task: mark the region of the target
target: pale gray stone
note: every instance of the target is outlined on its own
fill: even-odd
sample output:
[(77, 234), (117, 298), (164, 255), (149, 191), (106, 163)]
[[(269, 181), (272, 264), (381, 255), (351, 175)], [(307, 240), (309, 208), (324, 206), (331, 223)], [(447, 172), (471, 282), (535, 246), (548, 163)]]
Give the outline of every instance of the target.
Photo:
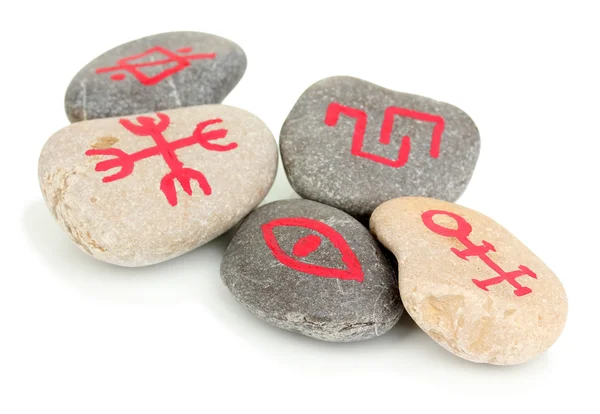
[[(343, 210), (364, 221), (381, 202), (401, 196), (419, 195), (454, 201), (463, 193), (472, 175), (480, 149), (479, 133), (473, 121), (462, 111), (454, 106), (427, 98), (393, 91), (359, 79), (348, 77), (332, 77), (317, 82), (305, 91), (292, 109), (281, 130), (280, 145), (284, 167), (294, 190), (303, 197), (321, 202)], [(437, 123), (407, 110), (443, 119), (438, 158), (433, 158), (431, 152)], [(385, 118), (389, 123), (391, 132), (389, 144), (380, 142)], [(400, 148), (410, 148), (406, 162), (401, 166)], [(342, 113), (336, 113), (335, 103), (354, 110), (342, 109)], [(359, 125), (366, 120), (364, 138)], [(410, 147), (406, 142), (401, 146), (403, 136), (409, 137)]]
[[(369, 339), (383, 334), (393, 327), (402, 314), (403, 308), (399, 298), (397, 279), (394, 268), (368, 230), (352, 217), (339, 210), (313, 201), (297, 199), (273, 202), (257, 209), (242, 223), (228, 248), (221, 265), (221, 277), (236, 299), (258, 317), (275, 326), (322, 340), (343, 342)], [(310, 239), (321, 242), (316, 249), (309, 253), (299, 251), (303, 240), (308, 243)], [(282, 250), (278, 254), (269, 240), (270, 233)], [(359, 266), (348, 266), (353, 254)], [(340, 278), (340, 269), (354, 270)], [(319, 226), (317, 230), (306, 227), (306, 222)]]
[[(242, 78), (246, 68), (246, 57), (242, 49), (236, 44), (226, 39), (214, 35), (196, 32), (169, 32), (146, 37), (126, 43), (108, 51), (94, 59), (79, 72), (70, 83), (65, 96), (65, 109), (70, 122), (102, 118), (129, 115), (196, 105), (220, 103)], [(131, 65), (138, 64), (147, 65), (127, 70), (119, 68), (119, 61), (125, 59), (121, 63)], [(169, 76), (161, 78), (163, 71), (177, 71)], [(161, 61), (165, 62), (156, 66), (152, 63)], [(137, 71), (141, 81), (132, 71)], [(112, 76), (123, 78), (115, 81)]]
[(270, 189), (276, 173), (278, 157), (276, 141), (262, 120), (243, 110), (223, 105), (204, 105), (124, 118), (111, 118), (75, 123), (53, 135), (43, 148), (39, 162), (39, 178), (41, 189), (49, 209), (60, 225), (83, 251), (100, 260), (124, 266), (141, 266), (161, 262), (185, 253), (213, 239), (231, 228), (260, 203)]

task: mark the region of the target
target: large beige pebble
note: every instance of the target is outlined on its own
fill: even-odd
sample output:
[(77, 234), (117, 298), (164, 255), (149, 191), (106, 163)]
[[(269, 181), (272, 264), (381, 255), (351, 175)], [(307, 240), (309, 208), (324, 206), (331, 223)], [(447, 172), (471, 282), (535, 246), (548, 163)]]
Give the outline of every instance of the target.
[(549, 348), (557, 339), (564, 327), (567, 314), (567, 298), (562, 284), (549, 268), (511, 233), (489, 218), (475, 211), (444, 201), (418, 197), (407, 197), (386, 201), (374, 211), (370, 221), (371, 230), (382, 243), (395, 254), (399, 263), (399, 284), (402, 301), (409, 314), (424, 331), (447, 350), (469, 361), (502, 365), (517, 364), (531, 360)]
[(42, 192), (52, 215), (81, 249), (99, 260), (123, 266), (141, 266), (161, 262), (185, 253), (213, 239), (231, 228), (258, 205), (270, 189), (276, 173), (278, 157), (276, 143), (271, 133), (261, 120), (244, 110), (222, 105), (204, 105), (148, 114), (81, 122), (65, 128), (53, 135), (44, 146), (39, 161), (39, 179)]

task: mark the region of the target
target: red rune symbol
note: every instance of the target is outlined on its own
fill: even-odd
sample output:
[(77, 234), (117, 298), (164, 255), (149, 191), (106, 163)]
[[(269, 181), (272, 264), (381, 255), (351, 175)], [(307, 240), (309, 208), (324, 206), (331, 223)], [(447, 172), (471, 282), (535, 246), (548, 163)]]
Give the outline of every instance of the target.
[[(279, 218), (262, 225), (263, 238), (277, 260), (295, 270), (327, 278), (335, 278), (363, 282), (364, 276), (360, 262), (344, 238), (335, 230), (322, 222), (312, 219), (298, 217), (300, 218)], [(293, 248), (292, 255), (299, 257), (306, 257), (320, 246), (323, 236), (329, 240), (342, 254), (342, 261), (346, 265), (346, 269), (331, 268), (302, 262), (288, 255), (280, 246), (274, 234), (274, 228), (279, 226), (290, 227), (299, 227), (309, 229), (319, 233), (319, 235), (312, 234), (304, 237), (297, 241)]]
[[(470, 241), (468, 237), (472, 231), (472, 226), (462, 217), (456, 214), (450, 212), (439, 210), (430, 210), (422, 214), (422, 220), (426, 227), (432, 231), (442, 236), (455, 238), (467, 248), (463, 250), (459, 250), (455, 248), (451, 248), (452, 252), (463, 260), (468, 260), (468, 257), (474, 256), (478, 257), (489, 267), (496, 272), (499, 276), (483, 280), (472, 279), (473, 283), (483, 290), (488, 291), (488, 286), (498, 284), (503, 281), (507, 281), (515, 288), (514, 293), (517, 296), (523, 296), (533, 292), (530, 288), (523, 286), (516, 281), (516, 277), (527, 276), (537, 279), (537, 275), (527, 267), (523, 265), (519, 265), (518, 270), (507, 272), (500, 268), (487, 254), (490, 251), (496, 252), (495, 247), (490, 243), (484, 240), (482, 241), (482, 245), (477, 245)], [(455, 220), (457, 224), (457, 229), (452, 229), (436, 224), (433, 219), (435, 215), (445, 215)]]
[[(172, 52), (162, 47), (156, 46), (142, 53), (117, 60), (117, 66), (96, 69), (96, 73), (99, 74), (110, 72), (121, 71), (112, 75), (111, 79), (118, 81), (125, 79), (125, 75), (122, 71), (128, 72), (135, 76), (143, 85), (155, 85), (167, 77), (176, 73), (191, 65), (190, 61), (197, 59), (215, 59), (216, 53), (185, 55), (193, 49), (188, 47), (177, 49), (182, 55)], [(153, 76), (148, 76), (137, 68), (140, 68), (165, 65), (168, 66), (175, 62), (174, 66), (168, 67), (161, 72)], [(134, 61), (146, 58), (147, 56), (153, 60), (135, 63)], [(155, 54), (159, 56), (158, 60), (152, 59)]]
[(200, 172), (190, 168), (185, 168), (174, 152), (179, 149), (197, 144), (210, 151), (216, 151), (220, 152), (229, 151), (237, 147), (237, 143), (231, 143), (224, 145), (216, 144), (211, 142), (225, 137), (228, 131), (224, 128), (206, 132), (202, 131), (210, 125), (221, 123), (222, 119), (213, 119), (198, 123), (191, 136), (168, 142), (162, 134), (169, 126), (170, 120), (168, 116), (157, 112), (158, 122), (148, 116), (140, 116), (136, 118), (139, 126), (124, 118), (119, 121), (122, 126), (137, 136), (150, 136), (157, 145), (129, 154), (117, 148), (97, 149), (90, 149), (84, 154), (88, 156), (103, 155), (114, 156), (114, 158), (98, 162), (95, 167), (95, 171), (106, 171), (116, 167), (121, 169), (116, 173), (105, 177), (101, 180), (106, 183), (122, 179), (133, 172), (135, 162), (152, 156), (161, 155), (171, 171), (162, 178), (160, 188), (166, 197), (169, 204), (173, 206), (177, 205), (177, 196), (175, 186), (176, 179), (188, 195), (192, 195), (191, 181), (195, 180), (206, 196), (210, 195), (212, 190), (205, 176)]
[[(409, 136), (403, 136), (400, 145), (398, 155), (396, 159), (390, 159), (374, 154), (362, 151), (367, 124), (367, 114), (363, 111), (352, 107), (344, 106), (333, 101), (328, 107), (324, 123), (329, 126), (335, 126), (339, 119), (340, 113), (352, 118), (356, 119), (351, 150), (352, 155), (369, 159), (376, 162), (395, 168), (403, 167), (408, 160), (411, 144)], [(396, 115), (420, 121), (433, 123), (434, 125), (430, 150), (430, 156), (438, 159), (442, 135), (445, 123), (441, 116), (416, 111), (404, 108), (390, 106), (385, 111), (380, 134), (379, 142), (384, 145), (389, 145), (394, 124), (394, 118)]]

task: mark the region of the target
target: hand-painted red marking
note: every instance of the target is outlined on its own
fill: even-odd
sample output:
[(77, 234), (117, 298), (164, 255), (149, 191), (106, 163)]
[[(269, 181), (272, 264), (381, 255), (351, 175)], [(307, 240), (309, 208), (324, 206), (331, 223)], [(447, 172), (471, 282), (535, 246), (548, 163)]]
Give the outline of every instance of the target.
[[(328, 278), (337, 278), (347, 280), (353, 280), (363, 283), (364, 275), (360, 262), (346, 241), (339, 233), (329, 226), (319, 221), (307, 218), (298, 217), (296, 218), (282, 218), (276, 219), (262, 225), (263, 236), (267, 245), (278, 260), (285, 265), (295, 270), (306, 273)], [(281, 248), (274, 234), (274, 228), (279, 226), (290, 227), (303, 227), (317, 232), (328, 239), (342, 253), (342, 261), (346, 265), (346, 269), (340, 269), (325, 267), (317, 265), (305, 263), (291, 257)], [(321, 242), (320, 236), (314, 235), (314, 238), (306, 237), (300, 239), (294, 247), (293, 255), (303, 257), (316, 249)]]
[[(410, 136), (403, 136), (396, 159), (390, 159), (374, 154), (363, 151), (364, 138), (367, 125), (367, 114), (363, 111), (352, 107), (344, 106), (333, 101), (328, 107), (324, 121), (327, 126), (335, 126), (339, 119), (341, 113), (356, 120), (351, 150), (352, 155), (369, 159), (376, 162), (395, 168), (403, 167), (408, 160), (411, 147)], [(440, 116), (416, 111), (404, 108), (390, 106), (385, 111), (380, 134), (379, 142), (384, 145), (389, 145), (391, 141), (391, 136), (394, 124), (394, 118), (396, 115), (421, 121), (434, 123), (430, 152), (431, 158), (438, 158), (439, 156), (442, 135), (445, 123), (444, 119)]]
[(295, 244), (293, 248), (293, 252), (294, 256), (301, 257), (305, 257), (316, 250), (320, 245), (322, 240), (318, 235), (311, 234), (302, 238)]
[(122, 179), (133, 172), (135, 162), (152, 156), (161, 155), (171, 171), (162, 178), (160, 188), (166, 197), (168, 202), (173, 206), (177, 205), (177, 198), (175, 186), (176, 179), (188, 195), (192, 195), (191, 181), (195, 180), (206, 196), (210, 195), (212, 190), (206, 178), (201, 172), (185, 167), (174, 152), (178, 149), (198, 144), (208, 150), (213, 151), (228, 151), (237, 147), (237, 143), (231, 143), (224, 145), (216, 144), (211, 142), (225, 137), (228, 131), (224, 129), (211, 130), (207, 132), (202, 131), (208, 126), (222, 122), (221, 118), (204, 121), (198, 124), (190, 137), (183, 138), (169, 142), (165, 139), (163, 133), (168, 127), (170, 123), (169, 117), (162, 113), (157, 113), (158, 123), (152, 118), (145, 116), (137, 116), (137, 125), (127, 119), (120, 119), (120, 124), (135, 135), (140, 136), (150, 136), (157, 145), (129, 154), (117, 148), (91, 149), (84, 154), (88, 156), (103, 155), (114, 156), (114, 158), (98, 162), (95, 167), (95, 171), (105, 171), (115, 168), (121, 168), (117, 173), (105, 177), (101, 180), (106, 183)]
[[(473, 283), (483, 290), (488, 291), (488, 286), (498, 284), (504, 281), (508, 282), (515, 288), (514, 293), (517, 296), (523, 296), (532, 292), (531, 288), (523, 286), (516, 281), (516, 277), (527, 276), (537, 279), (537, 275), (527, 267), (523, 265), (519, 265), (517, 270), (506, 272), (495, 263), (487, 254), (490, 251), (496, 252), (495, 247), (490, 243), (484, 240), (482, 241), (482, 245), (475, 245), (468, 237), (472, 231), (472, 226), (462, 217), (454, 213), (440, 210), (429, 210), (422, 214), (422, 220), (426, 227), (432, 231), (442, 236), (455, 238), (467, 248), (463, 250), (459, 250), (455, 248), (449, 249), (457, 256), (464, 260), (468, 260), (468, 257), (474, 256), (478, 257), (489, 267), (496, 272), (499, 276), (483, 280), (472, 279)], [(455, 220), (457, 224), (457, 228), (453, 229), (441, 226), (434, 222), (434, 217), (438, 215), (445, 215)]]
[[(116, 71), (125, 71), (130, 73), (138, 79), (143, 85), (154, 85), (166, 78), (190, 66), (190, 61), (197, 59), (215, 59), (216, 53), (211, 53), (188, 55), (180, 55), (162, 47), (156, 46), (142, 53), (124, 58), (118, 60), (116, 66), (101, 68), (97, 69), (95, 73), (99, 74)], [(153, 76), (149, 76), (139, 70), (139, 68), (164, 65), (168, 66), (173, 63), (176, 65), (170, 67), (166, 67), (163, 71)], [(148, 62), (135, 63), (134, 61), (148, 57), (152, 57), (154, 53), (164, 58), (157, 60), (152, 60)], [(122, 80), (126, 77), (124, 73), (119, 73), (111, 76), (113, 80)], [(192, 48), (188, 47), (177, 49), (177, 52), (184, 54), (191, 52)]]

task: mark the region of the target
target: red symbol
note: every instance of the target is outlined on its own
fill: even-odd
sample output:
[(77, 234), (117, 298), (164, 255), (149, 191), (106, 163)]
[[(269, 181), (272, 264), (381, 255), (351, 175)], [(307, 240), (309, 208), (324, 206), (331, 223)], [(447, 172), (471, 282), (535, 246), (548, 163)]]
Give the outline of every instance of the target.
[[(96, 69), (96, 74), (118, 71), (125, 71), (135, 76), (143, 85), (155, 85), (167, 77), (176, 73), (191, 65), (190, 61), (197, 59), (215, 59), (216, 53), (187, 55), (193, 49), (189, 47), (181, 48), (176, 51), (183, 55), (180, 55), (161, 47), (156, 46), (142, 53), (117, 60), (117, 66)], [(168, 66), (161, 72), (153, 76), (148, 76), (137, 68), (157, 66)], [(112, 75), (111, 79), (118, 81), (125, 79), (125, 74), (121, 72)], [(134, 61), (143, 59), (148, 57), (152, 60), (148, 61), (135, 63)], [(159, 59), (155, 60), (154, 55), (159, 54)], [(171, 63), (175, 63), (174, 67)]]
[[(329, 126), (335, 126), (339, 119), (340, 113), (352, 118), (356, 119), (351, 150), (352, 155), (369, 159), (376, 162), (395, 168), (402, 167), (408, 161), (411, 145), (411, 140), (409, 136), (403, 136), (400, 145), (397, 158), (390, 159), (374, 154), (362, 151), (367, 124), (367, 115), (364, 111), (332, 102), (328, 107), (324, 123)], [(442, 135), (444, 128), (444, 119), (440, 116), (416, 111), (404, 108), (390, 106), (385, 111), (380, 134), (379, 142), (384, 145), (389, 145), (394, 124), (394, 118), (396, 115), (421, 121), (434, 123), (430, 152), (431, 158), (438, 158), (439, 154)]]
[(168, 128), (170, 121), (169, 116), (157, 112), (158, 122), (148, 116), (140, 116), (136, 118), (139, 126), (124, 118), (119, 121), (122, 126), (137, 136), (150, 136), (157, 145), (129, 154), (117, 148), (97, 149), (90, 149), (84, 154), (88, 156), (103, 155), (114, 156), (115, 158), (98, 162), (95, 167), (95, 171), (106, 171), (116, 167), (121, 169), (116, 173), (105, 177), (101, 180), (106, 183), (124, 178), (133, 172), (135, 162), (144, 159), (157, 155), (161, 155), (171, 171), (162, 178), (160, 188), (165, 195), (169, 203), (173, 206), (177, 205), (177, 198), (175, 186), (176, 179), (188, 195), (192, 195), (191, 181), (195, 180), (206, 196), (210, 195), (212, 190), (205, 176), (200, 172), (190, 168), (185, 168), (174, 152), (178, 149), (198, 144), (209, 151), (225, 152), (237, 148), (237, 143), (231, 143), (224, 145), (216, 144), (211, 142), (225, 137), (228, 131), (223, 128), (206, 132), (202, 131), (210, 125), (221, 123), (222, 119), (214, 119), (205, 121), (198, 124), (190, 137), (182, 138), (168, 143), (162, 133)]
[[(263, 238), (277, 260), (287, 266), (298, 271), (328, 278), (335, 278), (363, 282), (364, 276), (360, 262), (344, 238), (334, 229), (319, 221), (307, 218), (279, 218), (262, 225)], [(346, 269), (331, 268), (302, 262), (289, 256), (280, 246), (274, 234), (274, 228), (279, 226), (292, 227), (300, 227), (312, 230), (320, 235), (311, 234), (302, 238), (294, 245), (292, 255), (299, 257), (306, 257), (320, 246), (323, 237), (327, 238), (342, 254), (342, 261), (346, 265)]]
[[(430, 210), (422, 214), (422, 220), (426, 227), (432, 231), (442, 236), (455, 238), (467, 248), (463, 250), (459, 250), (455, 248), (451, 248), (452, 252), (463, 260), (468, 260), (468, 257), (474, 256), (478, 257), (489, 267), (496, 272), (499, 276), (483, 280), (472, 279), (473, 283), (483, 290), (488, 291), (488, 286), (498, 284), (504, 281), (508, 282), (515, 288), (514, 293), (517, 296), (523, 296), (533, 292), (530, 288), (523, 286), (516, 281), (516, 277), (527, 276), (537, 279), (537, 275), (527, 267), (523, 265), (519, 265), (518, 270), (507, 272), (500, 268), (487, 254), (490, 251), (496, 252), (495, 247), (490, 243), (484, 240), (482, 241), (482, 245), (476, 245), (470, 241), (468, 237), (472, 231), (472, 227), (465, 219), (458, 215), (450, 212), (439, 210)], [(453, 229), (441, 226), (435, 223), (433, 219), (437, 215), (445, 215), (455, 220), (457, 224), (457, 228)]]

